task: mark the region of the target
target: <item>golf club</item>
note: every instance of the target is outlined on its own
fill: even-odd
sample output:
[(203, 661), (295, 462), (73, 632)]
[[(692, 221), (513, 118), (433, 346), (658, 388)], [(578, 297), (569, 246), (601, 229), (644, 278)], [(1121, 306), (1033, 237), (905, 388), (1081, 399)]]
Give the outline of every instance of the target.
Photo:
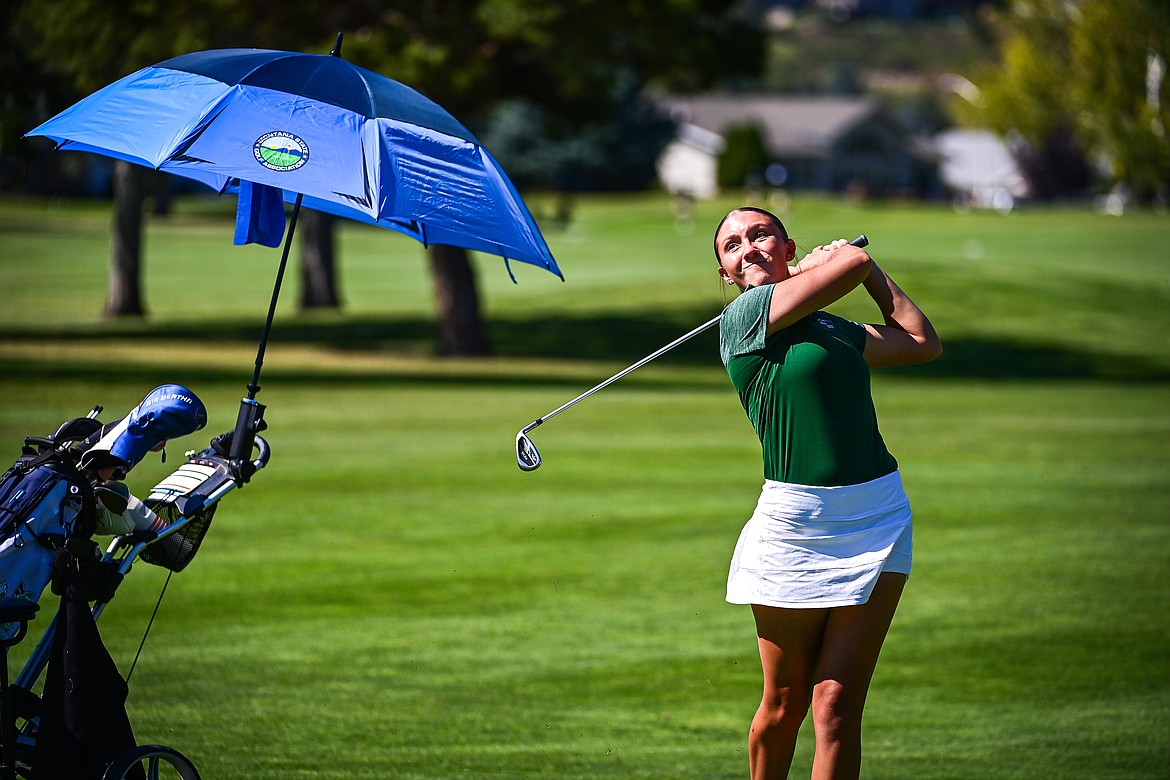
[[(538, 450), (528, 435), (535, 428), (581, 401), (619, 380), (625, 376), (718, 323), (722, 316), (722, 312), (715, 317), (678, 338), (559, 407), (532, 422), (517, 433), (516, 440), (516, 454), (517, 464), (521, 470), (528, 472), (533, 471), (540, 467), (542, 460)], [(868, 239), (863, 233), (849, 243), (855, 247), (864, 247), (868, 245)]]

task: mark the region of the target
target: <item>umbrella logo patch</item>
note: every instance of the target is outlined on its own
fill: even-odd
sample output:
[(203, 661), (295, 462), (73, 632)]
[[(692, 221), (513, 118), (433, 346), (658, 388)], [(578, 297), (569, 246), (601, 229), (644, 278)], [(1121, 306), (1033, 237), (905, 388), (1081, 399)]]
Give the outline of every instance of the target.
[(274, 131), (261, 136), (254, 144), (253, 149), (256, 160), (265, 167), (277, 171), (290, 171), (301, 167), (309, 160), (309, 146), (296, 135), (281, 131)]

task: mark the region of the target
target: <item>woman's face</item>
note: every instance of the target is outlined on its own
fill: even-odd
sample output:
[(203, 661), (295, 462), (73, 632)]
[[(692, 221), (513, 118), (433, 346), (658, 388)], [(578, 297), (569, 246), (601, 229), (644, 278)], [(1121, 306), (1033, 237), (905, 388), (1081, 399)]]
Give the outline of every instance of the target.
[(780, 227), (766, 215), (751, 211), (733, 211), (719, 229), (715, 239), (716, 250), (720, 265), (719, 274), (723, 280), (743, 290), (750, 286), (755, 287), (784, 280), (789, 277), (788, 263), (795, 255), (795, 242), (785, 237)]

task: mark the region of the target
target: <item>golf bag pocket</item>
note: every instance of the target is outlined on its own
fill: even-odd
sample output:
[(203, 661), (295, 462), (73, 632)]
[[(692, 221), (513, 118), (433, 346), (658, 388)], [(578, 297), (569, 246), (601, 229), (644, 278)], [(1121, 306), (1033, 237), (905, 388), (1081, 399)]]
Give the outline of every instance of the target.
[[(85, 488), (49, 464), (34, 465), (28, 471), (18, 466), (0, 477), (0, 515), (3, 521), (0, 527), (0, 598), (20, 598), (37, 603), (53, 574), (55, 557), (71, 537), (86, 505)], [(0, 624), (0, 637), (7, 639), (15, 635), (19, 626), (14, 623)]]

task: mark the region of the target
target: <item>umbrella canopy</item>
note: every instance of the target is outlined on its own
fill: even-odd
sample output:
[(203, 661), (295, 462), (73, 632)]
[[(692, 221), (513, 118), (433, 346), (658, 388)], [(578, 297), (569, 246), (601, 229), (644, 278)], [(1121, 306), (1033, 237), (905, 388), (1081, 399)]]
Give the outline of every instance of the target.
[[(295, 202), (299, 194), (305, 207), (396, 230), (427, 244), (448, 244), (522, 261), (563, 276), (529, 210), (495, 159), (460, 122), (438, 105), (407, 86), (334, 56), (254, 49), (224, 49), (187, 54), (149, 66), (102, 89), (26, 134), (51, 138), (61, 149), (93, 152), (197, 180), (221, 192), (240, 192), (239, 225), (260, 227), (261, 243), (278, 246), (283, 228), (283, 208), (273, 217), (273, 203)], [(274, 241), (270, 222), (280, 220)]]

